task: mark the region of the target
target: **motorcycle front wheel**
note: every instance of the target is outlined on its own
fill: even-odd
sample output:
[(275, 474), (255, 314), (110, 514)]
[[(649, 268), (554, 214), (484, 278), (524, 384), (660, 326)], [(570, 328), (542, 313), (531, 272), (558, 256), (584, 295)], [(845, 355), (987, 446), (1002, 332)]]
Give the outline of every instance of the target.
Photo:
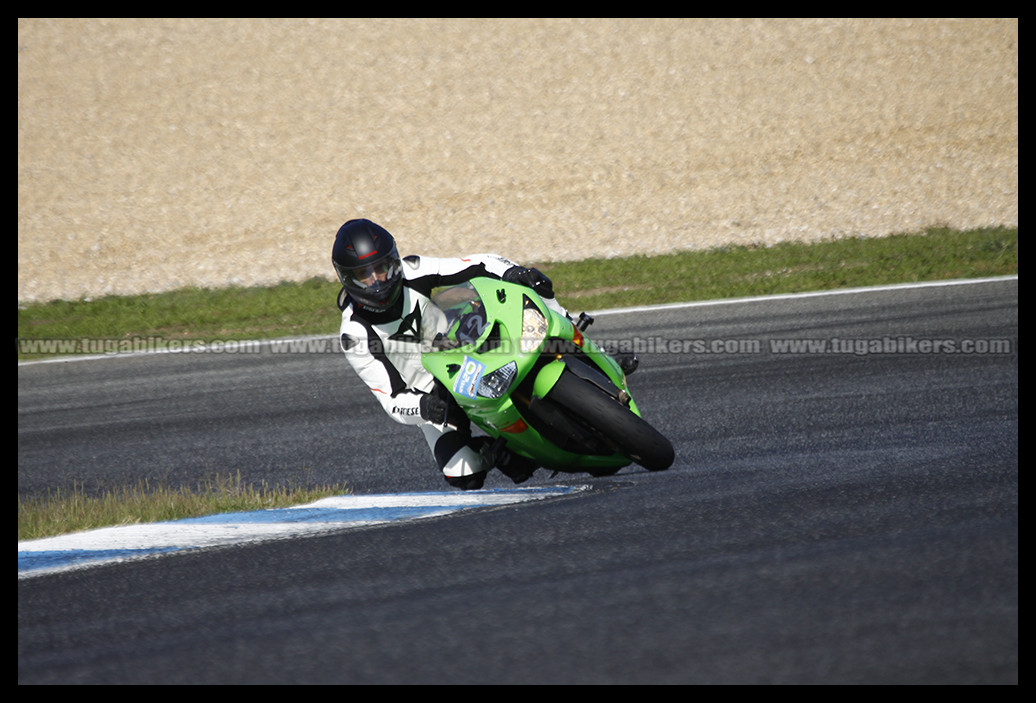
[(675, 455), (673, 447), (667, 438), (628, 408), (596, 386), (570, 372), (563, 372), (546, 397), (600, 437), (617, 451), (648, 470), (657, 471), (668, 469), (674, 461)]

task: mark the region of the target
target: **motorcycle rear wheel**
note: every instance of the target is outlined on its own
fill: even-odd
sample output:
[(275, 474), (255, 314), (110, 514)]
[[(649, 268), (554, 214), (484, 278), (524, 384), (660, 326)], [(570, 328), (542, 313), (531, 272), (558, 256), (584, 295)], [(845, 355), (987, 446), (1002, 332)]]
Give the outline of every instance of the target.
[(547, 395), (549, 399), (613, 446), (620, 453), (650, 471), (661, 471), (669, 468), (675, 459), (674, 449), (668, 439), (640, 417), (598, 387), (569, 372), (564, 372)]

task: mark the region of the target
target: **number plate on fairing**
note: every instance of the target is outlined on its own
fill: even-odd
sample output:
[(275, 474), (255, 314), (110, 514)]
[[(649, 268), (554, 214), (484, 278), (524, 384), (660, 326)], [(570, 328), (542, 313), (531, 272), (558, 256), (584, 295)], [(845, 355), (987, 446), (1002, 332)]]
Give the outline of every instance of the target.
[(485, 370), (485, 365), (478, 361), (467, 356), (465, 356), (464, 360), (453, 386), (453, 392), (462, 396), (472, 399), (476, 399), (478, 387)]

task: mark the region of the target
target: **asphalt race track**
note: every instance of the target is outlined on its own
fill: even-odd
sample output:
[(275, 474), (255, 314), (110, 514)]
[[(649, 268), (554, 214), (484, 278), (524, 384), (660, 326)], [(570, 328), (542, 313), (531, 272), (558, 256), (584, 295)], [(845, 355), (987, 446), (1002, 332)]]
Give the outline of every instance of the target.
[[(606, 480), (539, 473), (527, 486), (590, 484), (593, 489), (564, 497), (300, 539), (210, 550), (24, 579), (18, 582), (18, 683), (519, 684), (1009, 684), (1018, 682), (1018, 293), (1016, 280), (793, 297), (598, 315), (590, 335), (640, 344), (642, 364), (630, 382), (647, 418), (674, 441), (678, 459), (668, 472), (653, 474), (631, 467)], [(246, 481), (348, 483), (359, 494), (444, 490), (418, 432), (391, 423), (336, 353), (272, 353), (258, 354), (166, 354), (18, 366), (18, 483), (21, 496), (78, 483), (93, 491), (139, 479), (192, 484), (215, 473), (240, 472)], [(497, 473), (486, 487), (510, 485)]]

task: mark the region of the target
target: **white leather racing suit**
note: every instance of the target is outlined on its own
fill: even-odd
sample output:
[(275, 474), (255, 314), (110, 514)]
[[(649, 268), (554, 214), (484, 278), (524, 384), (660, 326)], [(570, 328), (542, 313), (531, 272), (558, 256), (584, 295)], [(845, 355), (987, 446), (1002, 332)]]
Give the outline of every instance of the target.
[[(391, 311), (375, 312), (361, 306), (341, 292), (339, 300), (342, 316), (340, 335), (341, 346), (352, 368), (370, 389), (385, 411), (396, 422), (419, 427), (446, 479), (467, 476), (488, 470), (467, 432), (459, 432), (449, 425), (438, 425), (422, 419), (420, 409), (421, 396), (434, 390), (434, 378), (421, 364), (421, 321), (433, 288), (460, 283), (481, 276), (499, 278), (516, 264), (494, 254), (479, 254), (461, 258), (441, 258), (409, 256), (402, 259), (403, 280), (400, 301)], [(545, 303), (562, 314), (568, 314), (550, 297)]]

